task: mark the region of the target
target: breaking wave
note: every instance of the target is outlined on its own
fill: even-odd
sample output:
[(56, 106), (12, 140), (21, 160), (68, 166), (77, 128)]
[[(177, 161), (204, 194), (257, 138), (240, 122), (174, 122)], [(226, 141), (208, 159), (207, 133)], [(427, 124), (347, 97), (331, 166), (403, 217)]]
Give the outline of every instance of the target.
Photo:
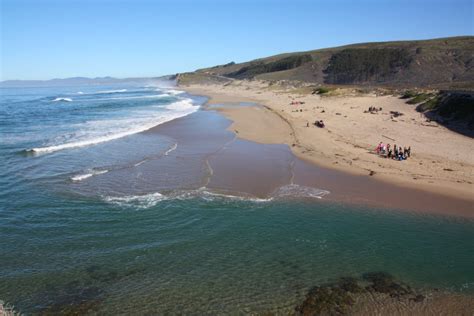
[(72, 102), (72, 99), (70, 98), (57, 97), (59, 98), (55, 98), (55, 99), (51, 101), (54, 102)]
[(96, 175), (104, 174), (108, 172), (108, 170), (92, 170), (88, 173), (80, 174), (70, 177), (71, 181), (78, 182), (86, 179)]
[[(144, 112), (138, 113), (137, 117), (125, 118), (111, 120), (93, 121), (84, 123), (81, 130), (77, 132), (79, 136), (71, 135), (70, 139), (79, 139), (75, 141), (28, 149), (26, 152), (33, 153), (48, 153), (68, 149), (89, 146), (117, 139), (148, 130), (156, 126), (164, 123), (190, 114), (198, 110), (199, 106), (193, 104), (192, 99), (183, 99), (164, 108), (169, 111), (154, 111), (151, 109)], [(158, 108), (163, 109), (163, 106), (155, 106)]]
[(98, 91), (94, 93), (91, 94), (108, 94), (119, 93), (123, 93), (129, 91), (126, 89), (117, 89), (115, 90), (108, 90)]

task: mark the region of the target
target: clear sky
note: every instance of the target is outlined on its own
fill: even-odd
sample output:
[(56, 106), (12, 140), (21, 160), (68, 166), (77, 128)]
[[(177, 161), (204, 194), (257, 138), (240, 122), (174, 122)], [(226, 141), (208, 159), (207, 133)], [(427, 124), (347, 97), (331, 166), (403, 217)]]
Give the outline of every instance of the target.
[(128, 0), (1, 0), (1, 80), (14, 79), (44, 79), (77, 76), (112, 76), (119, 77), (164, 75), (233, 61), (238, 62), (285, 52), (300, 51), (360, 42), (421, 39), (474, 34), (473, 0), (325, 0), (255, 0), (251, 1), (223, 0), (178, 0), (172, 1)]

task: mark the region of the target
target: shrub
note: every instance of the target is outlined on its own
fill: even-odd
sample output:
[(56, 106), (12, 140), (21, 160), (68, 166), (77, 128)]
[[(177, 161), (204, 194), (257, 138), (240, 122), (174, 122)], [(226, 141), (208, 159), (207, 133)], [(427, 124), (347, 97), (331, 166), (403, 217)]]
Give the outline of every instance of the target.
[(418, 104), (422, 102), (424, 102), (428, 100), (434, 96), (432, 94), (420, 93), (405, 103), (410, 104)]

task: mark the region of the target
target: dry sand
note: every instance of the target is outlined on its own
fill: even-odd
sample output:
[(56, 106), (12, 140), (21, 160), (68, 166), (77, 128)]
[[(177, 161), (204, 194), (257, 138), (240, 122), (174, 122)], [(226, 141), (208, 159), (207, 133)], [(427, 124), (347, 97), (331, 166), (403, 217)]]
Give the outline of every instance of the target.
[[(308, 93), (308, 90), (285, 86), (274, 85), (261, 81), (235, 81), (226, 84), (192, 85), (182, 87), (188, 92), (210, 97), (209, 104), (235, 104), (241, 102), (253, 102), (263, 105), (259, 107), (245, 106), (213, 106), (234, 122), (230, 127), (241, 138), (262, 143), (286, 143), (298, 157), (324, 167), (328, 167), (358, 175), (371, 175), (376, 179), (405, 187), (409, 187), (459, 198), (474, 201), (474, 143), (472, 138), (454, 132), (434, 122), (427, 122), (426, 118), (415, 110), (415, 106), (407, 104), (397, 96), (381, 96), (357, 93), (348, 89), (340, 95), (325, 97)], [(412, 157), (402, 162), (380, 157), (373, 152), (380, 141), (401, 146), (411, 146)], [(383, 109), (376, 114), (363, 113), (371, 106)], [(326, 128), (318, 128), (311, 124), (320, 119), (324, 120)], [(389, 111), (397, 111), (403, 113), (401, 117), (393, 118)], [(304, 104), (292, 105), (292, 101), (304, 102)]]

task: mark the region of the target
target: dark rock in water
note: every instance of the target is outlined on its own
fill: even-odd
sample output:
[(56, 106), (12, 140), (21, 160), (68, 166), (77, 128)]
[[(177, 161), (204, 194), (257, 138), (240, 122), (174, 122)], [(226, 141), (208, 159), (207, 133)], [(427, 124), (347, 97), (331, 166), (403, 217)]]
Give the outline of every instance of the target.
[(354, 302), (353, 298), (344, 290), (338, 287), (325, 286), (321, 287), (316, 286), (309, 291), (304, 302), (300, 305), (296, 307), (295, 311), (301, 315), (343, 315), (347, 313), (350, 307)]
[(364, 280), (372, 282), (372, 285), (367, 286), (366, 290), (373, 292), (384, 293), (388, 294), (392, 297), (398, 297), (412, 293), (411, 289), (400, 284), (395, 282), (393, 278), (390, 274), (383, 272), (371, 272), (365, 274), (362, 276)]
[(338, 285), (341, 289), (347, 292), (355, 293), (359, 293), (364, 291), (364, 290), (358, 283), (357, 279), (356, 279), (352, 277), (344, 277), (340, 279)]
[(424, 301), (425, 297), (424, 295), (419, 294), (417, 295), (413, 298), (409, 299), (417, 303), (422, 302)]
[(87, 268), (86, 271), (90, 278), (102, 282), (108, 282), (120, 279), (120, 277), (117, 272), (113, 271), (105, 271), (105, 268), (100, 266), (94, 265)]
[(45, 307), (41, 308), (39, 315), (80, 315), (89, 314), (97, 310), (102, 301), (103, 291), (97, 287), (92, 287), (82, 286), (77, 282), (72, 282), (65, 287), (57, 289), (48, 294), (44, 301), (46, 302)]
[[(341, 278), (335, 283), (322, 286), (317, 286), (310, 289), (303, 303), (295, 308), (296, 313), (302, 315), (342, 315), (350, 313), (350, 309), (356, 301), (359, 294), (363, 296), (369, 293), (376, 293), (395, 298), (402, 299), (408, 299), (415, 302), (423, 302), (425, 298), (422, 294), (417, 294), (408, 286), (396, 282), (390, 274), (383, 272), (370, 272), (362, 275), (362, 280), (351, 277), (345, 277)], [(364, 288), (359, 283), (361, 280), (365, 283), (370, 283)]]

